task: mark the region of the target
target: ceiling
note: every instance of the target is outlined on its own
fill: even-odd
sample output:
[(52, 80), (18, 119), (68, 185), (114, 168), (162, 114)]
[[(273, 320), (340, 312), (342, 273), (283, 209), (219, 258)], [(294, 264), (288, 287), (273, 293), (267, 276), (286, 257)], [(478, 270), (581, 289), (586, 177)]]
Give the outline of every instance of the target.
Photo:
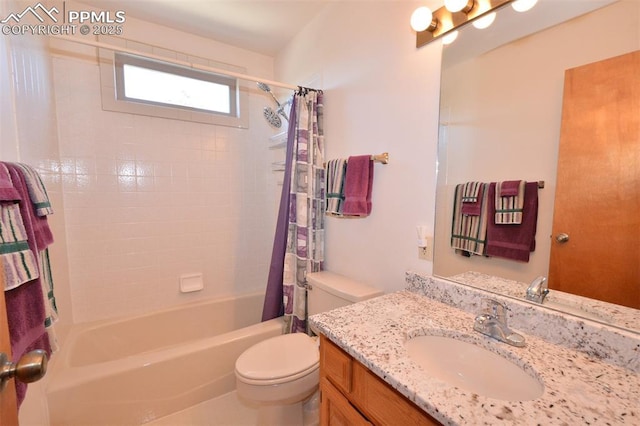
[(123, 10), (128, 16), (217, 40), (221, 42), (271, 56), (275, 55), (281, 49), (332, 0), (79, 0), (83, 3), (104, 10)]
[[(317, 15), (331, 2), (348, 0), (77, 0), (88, 5), (107, 11), (124, 10), (128, 16), (198, 35), (269, 56), (274, 56)], [(490, 31), (467, 31), (472, 43), (457, 42), (447, 47), (449, 60), (454, 63), (466, 57), (474, 56), (498, 46), (505, 42), (542, 29), (609, 3), (615, 0), (541, 0), (531, 12), (520, 14), (511, 11), (508, 19), (498, 19)], [(441, 4), (444, 0), (420, 0), (430, 4)], [(354, 0), (363, 2), (374, 0)]]

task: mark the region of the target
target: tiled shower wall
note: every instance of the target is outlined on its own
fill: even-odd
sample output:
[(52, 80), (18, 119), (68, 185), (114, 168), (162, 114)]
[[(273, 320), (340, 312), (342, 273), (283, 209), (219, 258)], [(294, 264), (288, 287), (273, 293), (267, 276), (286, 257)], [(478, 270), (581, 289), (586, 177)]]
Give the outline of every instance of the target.
[[(74, 323), (148, 311), (201, 298), (264, 290), (275, 224), (275, 178), (271, 172), (267, 137), (276, 132), (263, 121), (261, 110), (270, 100), (259, 92), (250, 94), (250, 129), (242, 129), (105, 111), (101, 109), (99, 70), (97, 63), (79, 58), (56, 55), (53, 59), (54, 80), (60, 150), (59, 170), (63, 184), (71, 291)], [(204, 273), (204, 291), (181, 295), (178, 283), (180, 274)]]
[[(0, 40), (0, 130), (0, 160), (26, 163), (35, 167), (42, 173), (55, 213), (47, 219), (55, 238), (54, 244), (50, 248), (58, 308), (67, 314), (60, 314), (60, 320), (57, 325), (58, 336), (63, 337), (71, 322), (66, 249), (62, 187), (58, 174), (49, 172), (50, 166), (58, 164), (58, 151), (57, 126), (51, 64), (47, 40), (41, 37), (5, 36)], [(5, 17), (8, 13), (22, 10), (25, 6), (25, 2), (15, 1), (5, 1), (0, 3), (0, 16)]]

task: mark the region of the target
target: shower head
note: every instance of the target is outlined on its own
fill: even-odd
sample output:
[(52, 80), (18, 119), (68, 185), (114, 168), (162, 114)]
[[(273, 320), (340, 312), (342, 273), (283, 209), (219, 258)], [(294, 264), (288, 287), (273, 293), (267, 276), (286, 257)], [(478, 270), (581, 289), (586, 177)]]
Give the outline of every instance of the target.
[(266, 120), (273, 126), (277, 128), (280, 128), (282, 124), (282, 121), (278, 115), (278, 113), (274, 111), (271, 107), (264, 107), (263, 112), (263, 114)]
[(277, 115), (281, 115), (287, 120), (289, 120), (288, 117), (284, 111), (284, 106), (290, 102), (288, 100), (285, 104), (281, 105), (277, 98), (272, 92), (270, 86), (265, 83), (261, 82), (256, 82), (259, 89), (270, 94), (273, 99), (278, 107), (276, 111), (269, 107), (265, 107), (263, 111), (265, 117), (268, 122), (276, 128), (280, 128), (282, 123), (280, 117)]
[(278, 100), (275, 96), (271, 90), (270, 86), (265, 83), (261, 82), (257, 82), (257, 85), (259, 89), (265, 92), (269, 93), (274, 100), (277, 106), (279, 107), (281, 106)]
[(261, 82), (257, 82), (257, 85), (259, 89), (266, 92), (270, 92), (271, 90), (270, 86), (265, 83)]

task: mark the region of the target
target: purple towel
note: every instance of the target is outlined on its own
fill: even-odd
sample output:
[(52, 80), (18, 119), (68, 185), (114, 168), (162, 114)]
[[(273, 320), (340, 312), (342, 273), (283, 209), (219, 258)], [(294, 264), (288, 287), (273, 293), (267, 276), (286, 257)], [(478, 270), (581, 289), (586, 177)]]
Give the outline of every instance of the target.
[(478, 185), (476, 201), (472, 202), (467, 202), (463, 201), (461, 205), (461, 212), (463, 215), (476, 216), (480, 216), (482, 210), (483, 204), (483, 193), (485, 189), (485, 184)]
[(501, 186), (500, 195), (502, 197), (517, 196), (519, 193), (520, 180), (515, 180), (513, 181), (505, 181), (501, 182)]
[[(46, 314), (42, 289), (41, 280), (37, 278), (5, 293), (9, 329), (13, 360), (17, 362), (23, 354), (34, 349), (44, 349), (49, 357), (51, 353), (51, 346), (45, 327)], [(28, 189), (19, 168), (10, 164), (6, 164), (14, 186), (23, 199), (19, 202), (20, 211), (28, 238), (28, 246), (34, 254), (46, 248), (54, 240), (48, 226), (46, 216), (38, 217), (29, 195)], [(26, 395), (26, 383), (16, 382), (17, 397), (19, 406)]]
[(14, 201), (21, 200), (21, 196), (14, 186), (8, 169), (4, 163), (0, 163), (0, 201)]
[(371, 200), (372, 196), (373, 176), (373, 162), (370, 155), (363, 155), (361, 156), (353, 156), (348, 158), (344, 187), (345, 200), (343, 206), (343, 214), (351, 216), (368, 216), (371, 212), (372, 208), (372, 204)]
[[(522, 223), (518, 225), (510, 224), (504, 225), (496, 224), (491, 220), (488, 221), (487, 232), (486, 251), (486, 255), (498, 257), (525, 262), (529, 261), (530, 252), (535, 251), (535, 236), (537, 227), (538, 205), (538, 189), (537, 182), (528, 182), (525, 187), (523, 214)], [(495, 198), (496, 184), (492, 182), (489, 186), (488, 197), (491, 200)], [(495, 204), (489, 201), (488, 206), (489, 210), (488, 215), (490, 218), (495, 216)]]

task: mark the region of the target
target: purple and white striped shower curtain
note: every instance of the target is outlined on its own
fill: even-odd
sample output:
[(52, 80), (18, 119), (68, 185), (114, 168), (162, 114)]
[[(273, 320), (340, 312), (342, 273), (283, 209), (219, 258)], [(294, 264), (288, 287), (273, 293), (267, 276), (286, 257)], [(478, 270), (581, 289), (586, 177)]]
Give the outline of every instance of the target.
[(307, 332), (307, 307), (306, 274), (322, 270), (324, 255), (324, 174), (323, 158), (324, 148), (323, 123), (323, 92), (301, 88), (295, 93), (291, 111), (287, 147), (286, 168), (274, 245), (262, 319), (267, 320), (285, 314), (285, 332)]

